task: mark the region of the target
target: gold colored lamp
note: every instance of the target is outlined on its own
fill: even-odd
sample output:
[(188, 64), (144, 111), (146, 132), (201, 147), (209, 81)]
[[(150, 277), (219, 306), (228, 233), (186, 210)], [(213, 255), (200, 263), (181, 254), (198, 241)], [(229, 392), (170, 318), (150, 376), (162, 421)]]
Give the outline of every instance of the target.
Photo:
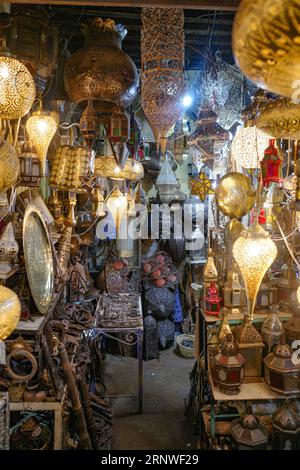
[(116, 185), (108, 196), (105, 202), (107, 208), (109, 212), (112, 216), (117, 230), (119, 230), (122, 220), (124, 215), (127, 210), (128, 202), (127, 196), (122, 193), (119, 189), (117, 185)]
[(235, 242), (233, 246), (233, 255), (243, 277), (245, 285), (248, 304), (248, 316), (251, 321), (253, 320), (255, 304), (260, 285), (264, 276), (274, 261), (277, 255), (277, 248), (275, 244), (271, 239), (268, 233), (256, 222), (246, 230), (242, 232), (240, 236)]
[(22, 117), (27, 114), (34, 102), (36, 94), (35, 84), (32, 76), (26, 66), (14, 58), (10, 53), (6, 47), (5, 41), (1, 37), (2, 43), (0, 50), (0, 119), (17, 119)]
[(51, 114), (52, 113), (42, 110), (38, 110), (40, 111), (33, 112), (31, 116), (26, 123), (26, 129), (29, 135), (29, 139), (34, 146), (37, 152), (38, 157), (40, 161), (42, 175), (45, 176), (46, 168), (46, 162), (47, 152), (52, 139), (56, 132), (58, 126), (57, 121)]
[(4, 286), (0, 286), (0, 341), (7, 339), (17, 326), (20, 318), (21, 310), (21, 305), (18, 297), (15, 292), (8, 288)]

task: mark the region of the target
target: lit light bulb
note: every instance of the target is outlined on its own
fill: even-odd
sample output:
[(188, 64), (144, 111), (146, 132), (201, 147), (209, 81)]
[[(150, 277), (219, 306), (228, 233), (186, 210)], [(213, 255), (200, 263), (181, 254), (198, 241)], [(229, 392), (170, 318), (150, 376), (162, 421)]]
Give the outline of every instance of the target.
[(233, 255), (243, 277), (245, 285), (248, 303), (248, 315), (251, 321), (253, 320), (254, 310), (258, 291), (263, 278), (267, 271), (274, 261), (277, 255), (277, 248), (275, 244), (271, 239), (266, 231), (256, 222), (247, 229), (243, 231), (239, 237), (235, 242), (233, 246)]
[(193, 98), (191, 94), (187, 93), (183, 96), (182, 101), (182, 103), (183, 107), (187, 108), (191, 106), (193, 102)]
[(116, 166), (114, 169), (114, 173), (119, 174), (121, 170), (119, 166)]
[(9, 67), (8, 69), (7, 65), (3, 65), (1, 66), (0, 67), (0, 77), (5, 80), (6, 79), (10, 76)]
[(119, 229), (122, 219), (126, 212), (128, 203), (127, 196), (122, 194), (117, 185), (116, 185), (108, 196), (105, 202), (108, 210), (112, 216), (114, 220), (117, 229)]
[(47, 152), (52, 139), (56, 132), (58, 124), (56, 119), (49, 112), (45, 111), (38, 111), (33, 113), (26, 123), (26, 129), (29, 135), (29, 139), (34, 146), (36, 150), (38, 157), (40, 161), (41, 169), (42, 176), (45, 176), (46, 164)]

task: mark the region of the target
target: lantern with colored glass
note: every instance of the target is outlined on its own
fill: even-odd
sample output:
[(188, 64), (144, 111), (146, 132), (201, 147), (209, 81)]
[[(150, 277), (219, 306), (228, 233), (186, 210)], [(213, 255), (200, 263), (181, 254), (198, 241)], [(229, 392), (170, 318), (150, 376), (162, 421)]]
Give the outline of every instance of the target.
[(281, 179), (281, 169), (282, 161), (278, 153), (278, 151), (275, 147), (275, 139), (269, 139), (269, 146), (265, 149), (264, 153), (264, 157), (260, 163), (261, 167), (262, 177), (264, 187), (265, 186), (269, 186), (270, 183), (274, 182), (279, 183)]
[(219, 316), (220, 312), (221, 299), (220, 298), (217, 287), (215, 282), (211, 282), (210, 287), (206, 288), (206, 295), (204, 298), (204, 310), (207, 315)]
[(225, 337), (220, 350), (216, 355), (210, 357), (213, 380), (215, 384), (219, 387), (221, 392), (230, 395), (234, 395), (239, 393), (241, 384), (243, 379), (245, 359), (239, 352), (237, 345), (234, 343), (232, 334), (228, 333)]

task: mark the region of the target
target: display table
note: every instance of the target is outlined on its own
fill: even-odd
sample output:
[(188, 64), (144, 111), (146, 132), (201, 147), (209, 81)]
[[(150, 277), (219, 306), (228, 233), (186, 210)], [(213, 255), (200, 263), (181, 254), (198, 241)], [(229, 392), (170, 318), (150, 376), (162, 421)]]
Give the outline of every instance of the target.
[[(138, 371), (138, 413), (142, 413), (143, 407), (143, 322), (141, 298), (140, 294), (102, 294), (99, 298), (95, 315), (95, 325), (92, 331), (107, 337), (127, 346), (137, 346)], [(121, 395), (111, 396), (105, 396), (111, 398), (127, 397), (133, 395)], [(125, 334), (125, 340), (117, 337), (116, 334)], [(119, 312), (114, 311), (114, 309), (121, 307)]]

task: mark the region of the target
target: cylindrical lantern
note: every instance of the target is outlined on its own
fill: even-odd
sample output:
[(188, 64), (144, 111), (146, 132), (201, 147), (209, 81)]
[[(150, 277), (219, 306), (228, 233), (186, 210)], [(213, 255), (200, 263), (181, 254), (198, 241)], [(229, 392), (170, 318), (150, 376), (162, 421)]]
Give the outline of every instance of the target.
[(181, 97), (184, 87), (184, 17), (183, 10), (174, 8), (142, 8), (142, 26), (141, 49), (142, 69), (141, 73), (142, 83), (141, 93), (143, 110), (155, 135), (156, 141), (161, 146), (163, 154), (165, 152), (168, 132), (178, 119), (181, 113)]

